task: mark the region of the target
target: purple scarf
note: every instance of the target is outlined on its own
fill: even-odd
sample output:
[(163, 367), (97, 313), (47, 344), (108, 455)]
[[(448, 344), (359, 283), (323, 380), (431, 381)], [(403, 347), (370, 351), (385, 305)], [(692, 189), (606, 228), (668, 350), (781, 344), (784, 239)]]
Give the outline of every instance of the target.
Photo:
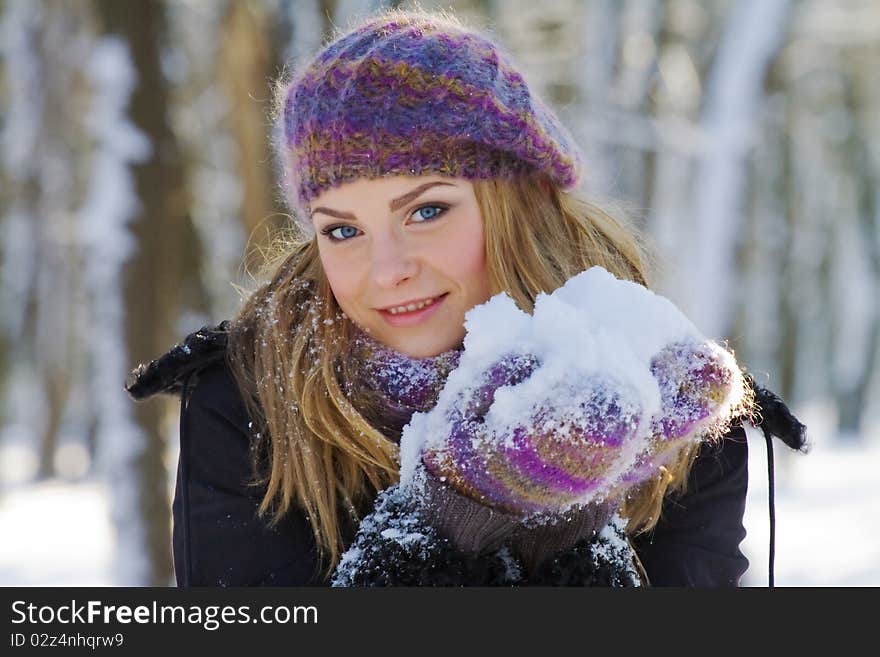
[(461, 345), (433, 357), (421, 358), (412, 358), (380, 343), (359, 329), (352, 346), (350, 368), (352, 373), (347, 389), (356, 406), (372, 424), (390, 438), (399, 441), (401, 432), (415, 412), (425, 412), (433, 408), (450, 372), (458, 366), (463, 349)]

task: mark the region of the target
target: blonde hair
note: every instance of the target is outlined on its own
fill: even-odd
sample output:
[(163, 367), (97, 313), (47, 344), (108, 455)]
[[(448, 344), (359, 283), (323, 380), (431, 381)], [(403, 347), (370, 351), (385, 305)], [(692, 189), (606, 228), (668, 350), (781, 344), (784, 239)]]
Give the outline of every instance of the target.
[[(266, 266), (271, 278), (251, 295), (231, 327), (228, 360), (244, 397), (257, 434), (254, 485), (266, 487), (258, 512), (276, 523), (294, 507), (305, 511), (329, 574), (345, 549), (345, 534), (378, 492), (398, 479), (398, 445), (382, 430), (381, 409), (345, 384), (353, 379), (352, 364), (343, 356), (354, 331), (350, 321), (341, 314), (321, 265), (315, 238), (293, 233), (280, 238)], [(646, 246), (637, 229), (574, 192), (561, 191), (545, 178), (474, 180), (474, 191), (483, 217), (488, 271), (492, 293), (507, 292), (524, 311), (531, 312), (538, 292), (552, 292), (570, 277), (591, 266), (600, 265), (618, 277), (648, 286), (650, 269)], [(624, 509), (630, 533), (651, 529), (658, 520), (662, 499), (671, 488), (682, 490), (696, 450), (692, 447), (660, 471), (659, 476), (628, 495)]]

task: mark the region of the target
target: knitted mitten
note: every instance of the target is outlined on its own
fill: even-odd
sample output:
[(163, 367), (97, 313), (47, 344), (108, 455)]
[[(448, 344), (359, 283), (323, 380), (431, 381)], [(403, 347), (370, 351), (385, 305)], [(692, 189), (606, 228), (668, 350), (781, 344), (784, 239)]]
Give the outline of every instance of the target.
[(450, 429), (446, 442), (438, 448), (429, 448), (422, 457), (427, 470), (465, 496), (502, 511), (518, 515), (561, 511), (579, 501), (586, 501), (594, 492), (604, 493), (615, 474), (614, 467), (626, 445), (636, 437), (642, 412), (638, 396), (625, 386), (599, 373), (589, 377), (573, 376), (547, 390), (547, 398), (535, 405), (525, 422), (508, 424), (503, 421), (486, 421), (497, 391), (502, 387), (515, 386), (529, 376), (540, 364), (532, 355), (510, 355), (491, 366), (477, 383), (458, 398), (447, 418)]
[(507, 424), (491, 415), (496, 393), (507, 386), (512, 394), (541, 364), (531, 355), (508, 355), (493, 365), (445, 411), (450, 433), (443, 443), (424, 450), (421, 460), (426, 471), (419, 493), (425, 499), (424, 509), (440, 532), (464, 550), (475, 552), (509, 545), (530, 569), (538, 566), (547, 556), (570, 548), (577, 542), (600, 531), (620, 505), (627, 491), (654, 475), (692, 441), (725, 430), (731, 400), (741, 395), (742, 375), (729, 355), (712, 342), (695, 340), (678, 342), (661, 350), (651, 361), (651, 370), (660, 392), (660, 410), (646, 419), (638, 395), (630, 386), (602, 373), (566, 376), (547, 389), (546, 399), (534, 404), (526, 422)]
[(736, 409), (749, 408), (753, 394), (741, 371), (729, 353), (710, 340), (687, 339), (666, 346), (651, 359), (650, 370), (658, 385), (660, 393), (660, 411), (652, 416), (650, 427), (650, 439), (646, 441), (631, 467), (621, 477), (623, 486), (637, 484), (655, 475), (660, 467), (665, 465), (675, 458), (683, 448), (694, 441), (716, 438), (726, 433), (738, 416)]
[[(621, 448), (633, 440), (643, 412), (636, 397), (624, 386), (600, 375), (588, 378), (574, 377), (559, 382), (548, 391), (547, 399), (536, 405), (528, 421), (507, 426), (488, 417), (499, 388), (514, 387), (527, 379), (541, 364), (532, 355), (512, 354), (500, 360), (488, 368), (474, 385), (459, 395), (452, 407), (446, 411), (450, 435), (440, 447), (426, 449), (422, 455), (423, 467), (413, 486), (413, 495), (421, 500), (421, 513), (460, 550), (470, 553), (490, 552), (508, 545), (530, 573), (549, 556), (568, 550), (581, 541), (596, 535), (607, 523), (620, 504), (605, 498)], [(444, 412), (436, 409), (427, 414)]]

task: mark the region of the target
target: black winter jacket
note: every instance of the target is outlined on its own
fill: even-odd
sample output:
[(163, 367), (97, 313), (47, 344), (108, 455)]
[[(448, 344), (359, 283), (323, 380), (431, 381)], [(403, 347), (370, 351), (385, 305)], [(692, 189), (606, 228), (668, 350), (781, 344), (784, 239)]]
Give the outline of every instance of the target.
[[(225, 334), (204, 328), (154, 362), (135, 370), (126, 386), (133, 398), (142, 399), (158, 392), (183, 394), (180, 418), (181, 442), (173, 507), (173, 555), (178, 586), (281, 586), (326, 585), (309, 524), (303, 512), (291, 512), (273, 529), (255, 515), (264, 490), (250, 486), (252, 433), (244, 403), (225, 361)], [(745, 535), (743, 523), (748, 478), (746, 433), (739, 425), (717, 445), (705, 445), (695, 461), (685, 495), (666, 497), (660, 521), (653, 531), (632, 540), (652, 586), (736, 587), (749, 565), (739, 546)]]

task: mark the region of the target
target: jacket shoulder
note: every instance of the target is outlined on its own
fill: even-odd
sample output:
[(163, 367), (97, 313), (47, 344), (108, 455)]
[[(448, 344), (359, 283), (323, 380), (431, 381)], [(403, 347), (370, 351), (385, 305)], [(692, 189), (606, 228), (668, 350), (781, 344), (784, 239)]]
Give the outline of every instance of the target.
[(213, 364), (221, 363), (225, 360), (230, 321), (226, 320), (215, 326), (205, 326), (190, 334), (182, 341), (157, 358), (147, 363), (140, 364), (130, 372), (125, 384), (125, 389), (134, 400), (143, 400), (157, 394), (180, 395), (184, 383), (190, 376)]

